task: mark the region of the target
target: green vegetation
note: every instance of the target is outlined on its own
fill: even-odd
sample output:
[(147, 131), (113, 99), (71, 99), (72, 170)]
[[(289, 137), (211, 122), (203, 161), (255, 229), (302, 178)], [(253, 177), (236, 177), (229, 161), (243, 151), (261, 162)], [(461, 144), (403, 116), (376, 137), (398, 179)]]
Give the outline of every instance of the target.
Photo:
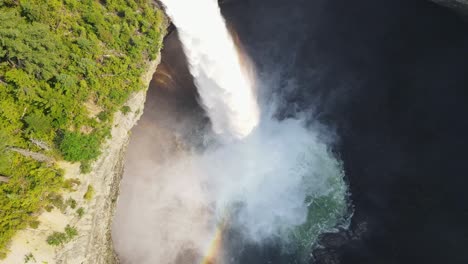
[(54, 232), (52, 235), (48, 236), (47, 241), (48, 244), (51, 245), (56, 246), (61, 245), (65, 243), (67, 239), (66, 236), (66, 234), (62, 232)]
[(66, 132), (61, 140), (59, 147), (62, 153), (64, 158), (69, 161), (87, 161), (92, 160), (96, 158), (100, 155), (100, 148), (99, 150), (100, 143), (100, 139), (96, 134), (86, 135), (79, 132)]
[(51, 205), (60, 210), (63, 211), (65, 210), (67, 205), (65, 203), (63, 197), (60, 193), (52, 193), (47, 196), (48, 201), (49, 199), (50, 205)]
[(76, 189), (81, 183), (79, 179), (74, 178), (72, 179), (68, 179), (64, 180), (63, 184), (63, 188), (68, 191), (72, 192), (76, 191)]
[(37, 261), (32, 253), (28, 253), (30, 254), (25, 255), (24, 259), (24, 263), (35, 262)]
[(76, 229), (77, 228), (71, 227), (68, 225), (65, 228), (65, 232), (67, 236), (70, 240), (76, 236), (78, 235), (78, 233)]
[(68, 225), (65, 228), (64, 232), (53, 232), (53, 234), (49, 236), (48, 236), (47, 240), (46, 240), (49, 245), (56, 246), (62, 245), (70, 241), (75, 237), (79, 234), (78, 233), (75, 227), (72, 227)]
[(70, 198), (66, 200), (68, 201), (66, 202), (68, 206), (72, 209), (75, 209), (77, 205), (77, 201), (74, 199)]
[(83, 161), (82, 163), (81, 161), (80, 168), (80, 173), (82, 174), (86, 174), (91, 172), (92, 170), (92, 166), (90, 161)]
[(53, 199), (55, 204), (61, 198), (56, 198), (53, 194), (57, 193), (61, 188), (62, 184), (62, 172), (56, 169), (16, 154), (7, 154), (11, 158), (11, 162), (7, 169), (2, 171), (2, 173), (10, 176), (10, 182), (0, 184), (0, 255), (4, 257), (7, 254), (6, 247), (9, 241), (16, 231), (27, 227), (29, 222), (36, 219), (36, 213), (47, 206), (51, 206)]
[(120, 109), (123, 114), (126, 115), (131, 112), (131, 108), (129, 106), (125, 105), (124, 107), (123, 105), (121, 109)]
[(78, 208), (76, 212), (79, 218), (83, 218), (82, 217), (85, 213), (85, 211), (83, 207), (79, 207), (81, 208)]
[(40, 221), (36, 220), (34, 220), (29, 223), (29, 224), (31, 228), (36, 229), (39, 227), (40, 223)]
[(94, 196), (95, 191), (92, 185), (88, 185), (87, 190), (83, 197), (87, 202), (91, 201)]
[[(27, 227), (43, 209), (51, 210), (53, 205), (61, 210), (65, 204), (59, 193), (65, 188), (75, 190), (76, 182), (63, 181), (63, 172), (53, 164), (23, 156), (11, 149), (21, 149), (47, 156), (52, 160), (63, 159), (73, 162), (83, 162), (82, 171), (87, 172), (92, 161), (98, 157), (102, 143), (109, 136), (114, 112), (121, 110), (129, 95), (133, 92), (143, 88), (140, 78), (146, 68), (146, 63), (156, 57), (161, 47), (164, 30), (162, 11), (154, 9), (153, 1), (147, 0), (20, 0), (0, 0), (0, 174), (8, 182), (0, 182), (0, 258), (6, 256), (8, 243), (17, 230)], [(53, 243), (64, 239), (50, 238)]]

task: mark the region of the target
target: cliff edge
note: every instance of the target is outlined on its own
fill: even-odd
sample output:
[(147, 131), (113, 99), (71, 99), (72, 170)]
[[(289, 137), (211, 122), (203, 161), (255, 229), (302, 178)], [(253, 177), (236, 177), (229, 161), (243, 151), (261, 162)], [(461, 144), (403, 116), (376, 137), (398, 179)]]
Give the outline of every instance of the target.
[[(137, 122), (142, 114), (146, 96), (146, 89), (132, 94), (125, 105), (132, 110), (125, 114), (119, 111), (115, 115), (111, 133), (112, 137), (104, 145), (100, 156), (93, 165), (92, 171), (87, 174), (80, 174), (79, 163), (59, 162), (59, 166), (65, 170), (65, 179), (78, 179), (81, 183), (74, 192), (64, 193), (64, 199), (73, 199), (85, 210), (82, 216), (76, 214), (72, 208), (68, 208), (63, 212), (57, 209), (41, 214), (38, 219), (41, 223), (37, 229), (29, 228), (18, 232), (11, 243), (9, 256), (0, 263), (25, 263), (26, 259), (38, 263), (65, 263), (69, 264), (80, 263), (98, 264), (103, 263), (117, 263), (113, 250), (111, 236), (111, 224), (120, 182), (123, 172), (123, 160), (131, 129)], [(47, 237), (54, 231), (62, 231), (67, 225), (74, 226), (79, 234), (73, 240), (61, 246), (55, 247), (47, 244)], [(149, 63), (146, 73), (142, 78), (147, 88), (159, 62), (159, 53), (158, 59)], [(89, 201), (84, 197), (88, 190), (91, 185), (95, 193)]]

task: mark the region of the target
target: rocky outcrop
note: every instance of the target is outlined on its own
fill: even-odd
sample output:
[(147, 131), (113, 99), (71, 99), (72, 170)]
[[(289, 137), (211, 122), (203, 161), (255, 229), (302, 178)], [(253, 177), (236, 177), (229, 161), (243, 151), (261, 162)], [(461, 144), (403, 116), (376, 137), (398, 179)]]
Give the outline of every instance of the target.
[(436, 3), (440, 4), (447, 7), (451, 8), (457, 12), (458, 12), (463, 15), (468, 16), (468, 0), (430, 0)]

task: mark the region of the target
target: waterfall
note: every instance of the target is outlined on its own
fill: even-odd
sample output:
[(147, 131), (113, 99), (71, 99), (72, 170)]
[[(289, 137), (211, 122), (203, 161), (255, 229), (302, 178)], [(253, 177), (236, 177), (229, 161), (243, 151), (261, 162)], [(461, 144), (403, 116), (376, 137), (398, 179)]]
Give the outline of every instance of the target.
[(216, 0), (163, 0), (166, 11), (176, 26), (188, 60), (190, 71), (194, 78), (203, 106), (211, 120), (214, 132), (223, 138), (232, 139), (239, 139), (248, 135), (257, 125), (259, 121), (259, 110), (254, 89), (254, 83), (243, 67), (235, 45), (232, 38), (227, 29)]
[[(131, 173), (134, 190), (125, 210), (118, 211), (121, 218), (117, 222), (122, 234), (114, 236), (119, 254), (132, 263), (187, 264), (199, 263), (206, 264), (242, 263), (236, 259), (243, 250), (244, 245), (269, 243), (273, 241), (285, 252), (293, 252), (297, 257), (297, 263), (308, 263), (312, 246), (316, 243), (320, 234), (333, 228), (342, 221), (347, 210), (346, 189), (341, 164), (330, 149), (321, 130), (309, 125), (304, 118), (291, 118), (280, 120), (263, 114), (260, 122), (260, 108), (257, 102), (253, 78), (249, 77), (225, 24), (216, 0), (163, 0), (167, 13), (177, 27), (182, 44), (204, 108), (210, 118), (214, 132), (222, 144), (206, 144), (202, 149), (190, 147), (191, 143), (156, 164), (150, 157), (142, 158), (140, 149), (133, 154), (137, 165)], [(148, 137), (138, 148), (148, 148), (156, 141), (148, 128)], [(157, 124), (163, 127), (168, 123), (181, 121), (168, 118)], [(229, 238), (232, 233), (240, 234), (242, 241)], [(192, 125), (185, 125), (183, 129), (194, 129)], [(202, 134), (203, 140), (213, 135)]]

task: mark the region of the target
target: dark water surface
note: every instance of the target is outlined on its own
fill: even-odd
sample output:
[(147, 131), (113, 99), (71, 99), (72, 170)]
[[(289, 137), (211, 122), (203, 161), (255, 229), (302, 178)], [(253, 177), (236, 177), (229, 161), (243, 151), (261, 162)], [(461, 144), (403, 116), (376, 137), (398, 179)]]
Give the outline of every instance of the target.
[[(339, 138), (336, 148), (344, 164), (355, 210), (350, 231), (325, 237), (322, 243), (327, 247), (315, 251), (316, 263), (468, 263), (468, 171), (468, 24), (451, 11), (423, 0), (232, 0), (224, 3), (221, 8), (227, 20), (237, 32), (261, 74), (275, 72), (281, 74), (281, 82), (293, 84), (298, 88), (279, 90), (289, 103), (284, 113), (313, 108), (315, 117), (335, 129)], [(241, 252), (240, 263), (288, 263), (273, 250), (252, 249)]]

